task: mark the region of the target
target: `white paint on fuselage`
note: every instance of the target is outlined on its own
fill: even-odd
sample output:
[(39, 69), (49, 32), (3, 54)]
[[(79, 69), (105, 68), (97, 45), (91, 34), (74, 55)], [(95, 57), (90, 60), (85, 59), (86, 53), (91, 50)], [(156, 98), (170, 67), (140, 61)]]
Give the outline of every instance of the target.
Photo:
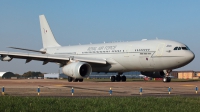
[(75, 56), (84, 57), (101, 58), (107, 60), (108, 64), (106, 65), (95, 64), (91, 64), (94, 73), (95, 72), (116, 72), (137, 71), (155, 71), (167, 69), (175, 69), (184, 66), (190, 62), (194, 59), (194, 54), (192, 51), (188, 50), (174, 50), (175, 47), (187, 47), (183, 44), (178, 42), (167, 40), (147, 40), (143, 41), (122, 42), (114, 43), (92, 44), (86, 45), (68, 46), (62, 47), (58, 47), (46, 48), (48, 54), (68, 55)]

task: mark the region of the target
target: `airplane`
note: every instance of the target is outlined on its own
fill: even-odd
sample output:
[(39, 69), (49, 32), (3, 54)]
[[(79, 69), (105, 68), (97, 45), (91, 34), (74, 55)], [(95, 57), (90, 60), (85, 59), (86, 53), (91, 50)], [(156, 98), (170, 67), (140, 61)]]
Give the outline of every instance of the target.
[(14, 58), (20, 59), (24, 59), (27, 61), (24, 63), (28, 63), (33, 60), (39, 61), (43, 61), (43, 65), (44, 65), (50, 62), (57, 63), (61, 67), (64, 74), (68, 76), (68, 81), (71, 82), (82, 82), (84, 78), (88, 77), (92, 72), (103, 72), (107, 73), (110, 72), (114, 72), (118, 74), (110, 78), (111, 82), (126, 82), (126, 76), (122, 75), (124, 72), (137, 71), (141, 71), (141, 74), (149, 77), (158, 78), (163, 78), (163, 82), (169, 82), (172, 80), (169, 76), (170, 72), (174, 69), (182, 67), (188, 64), (195, 58), (195, 54), (184, 44), (179, 42), (168, 40), (157, 39), (153, 40), (142, 39), (141, 41), (134, 41), (122, 42), (106, 43), (82, 45), (66, 46), (62, 46), (58, 44), (54, 36), (44, 15), (39, 15), (41, 34), (42, 36), (43, 48), (39, 50), (34, 50), (22, 48), (14, 47), (9, 47), (15, 49), (36, 52), (38, 53), (11, 52), (5, 51), (0, 51), (1, 59), (3, 61), (10, 61)]

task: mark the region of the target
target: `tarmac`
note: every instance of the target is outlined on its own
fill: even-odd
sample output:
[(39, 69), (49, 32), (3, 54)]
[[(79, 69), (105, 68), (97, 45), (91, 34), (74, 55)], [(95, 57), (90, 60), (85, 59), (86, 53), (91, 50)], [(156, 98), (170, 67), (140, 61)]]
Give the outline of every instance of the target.
[[(123, 97), (130, 96), (153, 96), (160, 97), (181, 96), (186, 96), (193, 97), (200, 96), (200, 91), (196, 91), (196, 87), (200, 87), (200, 82), (198, 81), (186, 82), (174, 82), (166, 83), (159, 81), (144, 81), (122, 82), (72, 82), (68, 82), (67, 80), (45, 79), (21, 79), (13, 80), (3, 79), (1, 80), (0, 81), (0, 87), (5, 89), (4, 94), (10, 96), (38, 96), (38, 86), (40, 90), (39, 95), (39, 96), (43, 96), (62, 97), (99, 97), (104, 96), (102, 97), (109, 96), (125, 96)], [(74, 91), (72, 96), (72, 86)], [(110, 93), (110, 89), (112, 90), (112, 94)], [(170, 88), (170, 93), (169, 90), (169, 86)], [(141, 90), (142, 87), (142, 92)]]

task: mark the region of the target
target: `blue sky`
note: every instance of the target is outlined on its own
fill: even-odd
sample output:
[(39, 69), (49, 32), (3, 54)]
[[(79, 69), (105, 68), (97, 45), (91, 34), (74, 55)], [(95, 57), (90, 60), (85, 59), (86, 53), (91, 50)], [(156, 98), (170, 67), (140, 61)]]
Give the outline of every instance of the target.
[[(200, 64), (200, 55), (199, 51), (200, 45), (199, 43), (200, 39), (200, 0), (194, 0), (190, 1), (186, 0), (178, 0), (174, 1), (170, 0), (101, 0), (61, 0), (57, 1), (43, 0), (34, 0), (30, 1), (26, 0), (1, 0), (0, 7), (0, 51), (18, 51), (16, 50), (8, 49), (9, 46), (19, 47), (33, 49), (38, 49), (42, 48), (41, 36), (39, 22), (39, 15), (43, 14), (45, 15), (56, 38), (59, 44), (63, 45), (73, 45), (80, 44), (97, 43), (117, 41), (129, 41), (145, 39), (155, 39), (156, 37), (160, 39), (167, 39), (182, 42), (189, 46), (191, 50), (195, 53), (196, 57), (194, 61), (188, 65), (177, 70), (193, 70), (200, 71), (199, 62)], [(58, 65), (52, 63), (44, 66), (43, 67), (42, 62), (33, 61), (25, 65), (25, 60), (19, 60), (15, 59), (10, 62), (0, 62), (0, 71), (10, 71), (16, 73), (23, 73), (29, 71), (54, 72), (58, 72), (59, 68)]]

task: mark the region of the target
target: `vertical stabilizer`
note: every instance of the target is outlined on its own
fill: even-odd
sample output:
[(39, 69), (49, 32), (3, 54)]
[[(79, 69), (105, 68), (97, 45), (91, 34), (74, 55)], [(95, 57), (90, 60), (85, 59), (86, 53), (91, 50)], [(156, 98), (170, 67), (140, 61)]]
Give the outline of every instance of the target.
[(55, 39), (52, 32), (46, 19), (44, 15), (40, 15), (39, 17), (40, 21), (40, 25), (42, 37), (43, 44), (43, 48), (52, 47), (59, 47), (60, 46)]

